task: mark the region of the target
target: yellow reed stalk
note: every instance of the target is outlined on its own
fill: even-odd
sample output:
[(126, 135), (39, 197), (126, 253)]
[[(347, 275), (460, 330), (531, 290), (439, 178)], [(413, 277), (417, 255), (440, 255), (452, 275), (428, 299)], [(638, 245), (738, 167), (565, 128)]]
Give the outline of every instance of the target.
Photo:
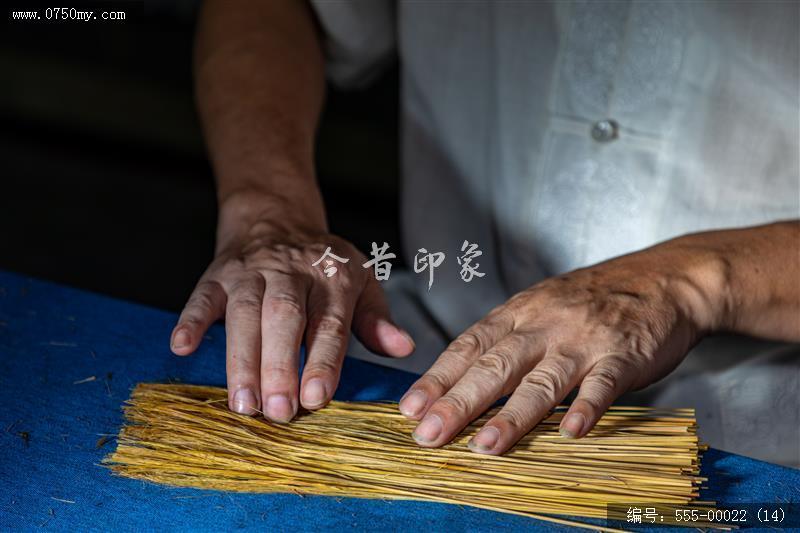
[[(118, 475), (176, 486), (247, 492), (278, 492), (366, 498), (421, 500), (466, 505), (566, 524), (612, 531), (552, 515), (606, 518), (608, 505), (641, 502), (684, 508), (709, 509), (714, 503), (697, 501), (704, 478), (699, 476), (700, 453), (704, 448), (698, 441), (693, 410), (613, 407), (584, 439), (572, 440), (561, 437), (557, 428), (567, 408), (559, 407), (504, 456), (489, 456), (472, 453), (465, 444), (492, 415), (491, 411), (469, 426), (451, 443), (439, 449), (420, 448), (410, 436), (415, 424), (399, 414), (396, 404), (375, 402), (334, 402), (317, 412), (302, 412), (291, 424), (274, 424), (260, 418), (237, 415), (227, 408), (227, 392), (221, 388), (168, 384), (139, 384), (124, 409), (128, 423), (120, 432), (117, 449), (103, 461)], [(719, 523), (691, 525), (719, 527)]]

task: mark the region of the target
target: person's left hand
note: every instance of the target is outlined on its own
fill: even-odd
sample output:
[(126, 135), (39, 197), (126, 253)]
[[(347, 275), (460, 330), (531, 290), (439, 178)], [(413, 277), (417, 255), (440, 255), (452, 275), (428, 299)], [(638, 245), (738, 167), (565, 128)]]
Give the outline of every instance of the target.
[(473, 452), (502, 454), (528, 432), (579, 384), (579, 393), (559, 426), (563, 436), (578, 438), (589, 432), (612, 402), (624, 392), (651, 384), (673, 370), (703, 333), (713, 327), (725, 266), (695, 243), (677, 240), (544, 281), (512, 297), (454, 340), (428, 371), (411, 387), (399, 404), (404, 416), (421, 421), (413, 435), (421, 446), (437, 447), (447, 443), (502, 396), (512, 394), (503, 408), (481, 428), (469, 444)]

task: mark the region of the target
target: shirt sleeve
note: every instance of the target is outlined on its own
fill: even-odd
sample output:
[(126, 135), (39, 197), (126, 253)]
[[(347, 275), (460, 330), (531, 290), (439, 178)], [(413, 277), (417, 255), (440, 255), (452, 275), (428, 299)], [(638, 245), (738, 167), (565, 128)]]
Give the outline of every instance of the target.
[(396, 8), (394, 0), (310, 0), (323, 32), (323, 46), (326, 59), (326, 72), (329, 78), (335, 85), (345, 88), (358, 88), (367, 85), (379, 75), (396, 57)]

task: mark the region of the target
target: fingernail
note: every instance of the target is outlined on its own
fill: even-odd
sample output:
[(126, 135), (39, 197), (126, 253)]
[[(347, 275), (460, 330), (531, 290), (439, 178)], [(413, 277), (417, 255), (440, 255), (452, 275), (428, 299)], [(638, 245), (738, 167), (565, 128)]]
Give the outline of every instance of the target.
[(322, 380), (318, 378), (313, 378), (306, 383), (303, 389), (303, 404), (307, 407), (315, 407), (324, 403), (327, 398), (327, 394), (325, 386)]
[(499, 431), (496, 427), (490, 426), (484, 426), (468, 443), (468, 447), (472, 450), (481, 453), (490, 452), (496, 445), (500, 435)]
[(583, 414), (579, 413), (572, 413), (565, 417), (560, 426), (560, 433), (563, 437), (570, 438), (577, 438), (582, 433), (586, 420)]
[(253, 392), (249, 389), (244, 388), (237, 391), (234, 396), (233, 403), (233, 410), (239, 414), (252, 415), (258, 408), (257, 400)]
[(417, 426), (412, 435), (417, 442), (426, 444), (435, 441), (440, 435), (443, 428), (443, 424), (441, 419), (438, 415), (432, 414), (426, 416), (418, 426)]
[(288, 422), (294, 417), (294, 411), (290, 401), (285, 395), (272, 395), (267, 400), (265, 408), (265, 415), (270, 419), (276, 422)]
[(179, 329), (176, 333), (173, 339), (172, 346), (175, 349), (180, 349), (185, 347), (190, 344), (190, 339), (189, 335), (185, 329)]
[(403, 329), (386, 318), (379, 318), (377, 324), (377, 328), (379, 336), (388, 341), (390, 346), (394, 346), (393, 350), (399, 349), (405, 351), (405, 348), (399, 348), (401, 343), (405, 343), (412, 349), (407, 352), (409, 353), (416, 348), (415, 342), (408, 332)]
[(406, 339), (412, 348), (412, 352), (415, 348), (416, 350), (416, 345), (413, 339), (409, 333), (403, 329), (399, 327), (396, 327), (397, 331)]
[(407, 417), (414, 417), (420, 414), (427, 403), (427, 394), (421, 390), (411, 390), (400, 400), (399, 409), (402, 414)]

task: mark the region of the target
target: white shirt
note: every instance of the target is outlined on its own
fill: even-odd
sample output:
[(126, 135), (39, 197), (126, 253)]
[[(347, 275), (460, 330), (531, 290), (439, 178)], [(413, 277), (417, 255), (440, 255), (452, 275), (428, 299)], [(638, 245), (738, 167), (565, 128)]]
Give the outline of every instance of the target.
[[(798, 4), (794, 2), (714, 2), (706, 1), (574, 2), (317, 0), (313, 3), (326, 34), (330, 76), (339, 84), (365, 83), (398, 50), (402, 74), (402, 211), (406, 260), (411, 261), (419, 248), (447, 253), (429, 292), (425, 275), (415, 276), (420, 296), (449, 334), (454, 336), (510, 295), (548, 276), (591, 264), (689, 232), (764, 223), (800, 215), (799, 106)], [(464, 284), (455, 260), (465, 239), (480, 245), (483, 255), (479, 261), (487, 276)], [(617, 138), (605, 141), (592, 138), (592, 126), (603, 120), (618, 123)]]
[[(397, 53), (401, 65), (402, 204), (405, 256), (410, 264), (419, 248), (447, 253), (429, 291), (427, 275), (413, 275), (402, 282), (408, 298), (392, 297), (399, 321), (412, 331), (423, 358), (410, 368), (422, 371), (441, 350), (442, 337), (453, 337), (511, 295), (546, 277), (631, 252), (685, 233), (765, 223), (800, 216), (800, 41), (800, 6), (797, 2), (637, 1), (470, 1), (312, 0), (325, 36), (329, 75), (339, 85), (365, 84)], [(486, 276), (464, 284), (456, 261), (464, 239), (479, 245), (484, 254), (477, 260)]]

